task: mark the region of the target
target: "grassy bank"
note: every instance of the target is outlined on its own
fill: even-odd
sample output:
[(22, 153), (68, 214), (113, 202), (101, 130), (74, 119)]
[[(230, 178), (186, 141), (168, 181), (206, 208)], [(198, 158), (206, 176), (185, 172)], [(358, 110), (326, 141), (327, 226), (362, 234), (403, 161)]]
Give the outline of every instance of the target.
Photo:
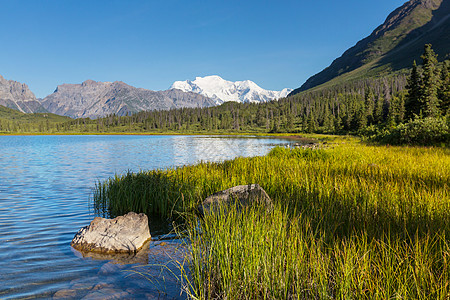
[[(313, 150), (276, 148), (266, 157), (239, 158), (221, 163), (206, 163), (163, 171), (154, 171), (123, 175), (98, 184), (94, 197), (97, 210), (113, 215), (136, 211), (171, 216), (176, 213), (186, 216), (188, 232), (191, 242), (191, 285), (189, 291), (196, 298), (226, 298), (230, 299), (265, 298), (349, 299), (354, 298), (380, 299), (395, 298), (422, 299), (446, 299), (450, 292), (450, 244), (446, 234), (450, 228), (450, 150), (446, 148), (420, 148), (369, 146), (350, 140), (322, 150)], [(192, 211), (209, 194), (235, 185), (258, 183), (268, 192), (276, 206), (271, 213), (255, 206), (242, 213), (232, 212), (207, 216), (199, 223)]]

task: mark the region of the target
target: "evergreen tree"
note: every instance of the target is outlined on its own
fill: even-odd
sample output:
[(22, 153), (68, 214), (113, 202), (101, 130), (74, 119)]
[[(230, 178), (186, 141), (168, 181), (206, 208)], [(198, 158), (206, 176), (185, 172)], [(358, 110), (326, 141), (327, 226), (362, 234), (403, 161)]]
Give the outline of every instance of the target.
[(313, 112), (311, 111), (308, 117), (307, 124), (307, 131), (308, 133), (312, 133), (316, 131), (317, 129), (317, 121), (315, 117)]
[(375, 105), (374, 117), (376, 124), (381, 124), (383, 121), (383, 111), (384, 99), (382, 95), (379, 95), (377, 98)]
[(405, 98), (403, 94), (399, 96), (398, 105), (398, 111), (397, 122), (399, 123), (403, 123), (405, 119)]
[(357, 111), (356, 116), (356, 129), (360, 130), (366, 127), (367, 125), (367, 112), (364, 106), (361, 106), (359, 110)]
[(287, 131), (292, 131), (294, 127), (294, 122), (292, 114), (289, 114), (286, 118), (286, 123), (285, 127)]
[(390, 102), (390, 105), (387, 119), (389, 127), (393, 127), (394, 126), (398, 123), (400, 123), (402, 106), (401, 102), (401, 98), (394, 96)]
[[(382, 111), (383, 109), (382, 118), (383, 122), (387, 122), (388, 121), (389, 113), (391, 109), (392, 101), (385, 98), (383, 102)], [(395, 108), (394, 109), (395, 111)]]
[(342, 120), (340, 116), (337, 116), (334, 120), (334, 126), (333, 126), (336, 132), (340, 132), (343, 129)]
[(438, 94), (441, 101), (441, 112), (445, 115), (450, 115), (450, 60), (446, 60), (443, 65), (441, 73), (441, 85)]
[(266, 120), (264, 116), (264, 113), (261, 107), (259, 106), (257, 110), (256, 117), (257, 126), (262, 127), (266, 124)]
[(375, 107), (374, 96), (373, 92), (370, 90), (365, 92), (365, 100), (364, 104), (366, 109), (366, 113), (367, 123), (370, 125), (374, 124), (374, 115), (373, 117)]
[(419, 73), (416, 61), (414, 61), (410, 76), (408, 80), (407, 91), (408, 89), (407, 96), (405, 103), (406, 118), (411, 119), (416, 115), (420, 115), (420, 110), (421, 106), (420, 102), (421, 96), (421, 88), (422, 82), (420, 73)]
[(440, 83), (439, 73), (437, 67), (437, 56), (431, 48), (431, 44), (426, 44), (423, 55), (421, 57), (423, 61), (423, 70), (422, 89), (420, 101), (423, 108), (424, 115), (427, 117), (437, 117), (440, 113), (439, 106), (438, 91)]
[(306, 115), (303, 115), (302, 120), (302, 131), (306, 132), (307, 131), (308, 123), (308, 119)]
[(333, 132), (334, 130), (334, 125), (333, 121), (332, 116), (328, 107), (329, 106), (326, 106), (324, 114), (324, 117), (323, 126), (326, 132)]

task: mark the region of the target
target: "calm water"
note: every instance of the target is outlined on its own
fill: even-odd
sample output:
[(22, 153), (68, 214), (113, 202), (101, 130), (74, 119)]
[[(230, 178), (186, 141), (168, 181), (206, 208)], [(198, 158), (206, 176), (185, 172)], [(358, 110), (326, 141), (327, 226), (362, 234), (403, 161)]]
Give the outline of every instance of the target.
[[(168, 263), (182, 243), (164, 235), (164, 227), (151, 228), (152, 240), (147, 248), (135, 257), (84, 257), (70, 247), (70, 242), (79, 228), (87, 225), (95, 216), (88, 200), (95, 182), (130, 170), (135, 171), (192, 164), (201, 160), (218, 161), (239, 156), (265, 155), (275, 144), (285, 144), (286, 141), (275, 139), (196, 137), (189, 136), (0, 136), (0, 299), (19, 298), (48, 298), (52, 297), (98, 299), (110, 297), (131, 298), (184, 298), (176, 279), (160, 265)], [(146, 272), (149, 281), (135, 271)]]

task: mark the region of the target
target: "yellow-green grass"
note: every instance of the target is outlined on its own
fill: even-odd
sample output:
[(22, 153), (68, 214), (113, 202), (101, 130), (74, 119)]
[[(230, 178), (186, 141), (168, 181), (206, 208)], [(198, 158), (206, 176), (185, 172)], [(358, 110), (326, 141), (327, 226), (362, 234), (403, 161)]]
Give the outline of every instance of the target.
[(251, 208), (239, 214), (234, 210), (227, 214), (208, 215), (199, 227), (190, 226), (191, 252), (190, 270), (191, 274), (189, 294), (194, 298), (204, 299), (213, 298), (244, 299), (448, 299), (450, 274), (449, 259), (450, 247), (445, 235), (436, 233), (424, 236), (414, 235), (405, 238), (393, 237), (387, 232), (379, 238), (371, 237), (364, 231), (342, 236), (327, 237), (328, 233), (313, 225), (306, 213), (293, 216), (279, 207), (269, 213), (259, 208)]
[[(354, 298), (381, 299), (397, 298), (408, 299), (446, 299), (450, 292), (449, 240), (446, 235), (450, 225), (450, 148), (437, 148), (366, 146), (351, 139), (344, 144), (336, 144), (327, 149), (314, 150), (275, 148), (267, 157), (239, 158), (221, 163), (205, 163), (181, 168), (126, 174), (98, 184), (94, 197), (97, 209), (111, 215), (134, 211), (172, 216), (176, 213), (186, 216), (187, 232), (190, 238), (190, 277), (189, 293), (195, 298), (259, 299), (263, 298), (350, 299)], [(241, 212), (232, 210), (198, 219), (193, 213), (198, 204), (209, 194), (237, 185), (259, 183), (274, 201), (276, 207), (270, 212), (255, 206)]]

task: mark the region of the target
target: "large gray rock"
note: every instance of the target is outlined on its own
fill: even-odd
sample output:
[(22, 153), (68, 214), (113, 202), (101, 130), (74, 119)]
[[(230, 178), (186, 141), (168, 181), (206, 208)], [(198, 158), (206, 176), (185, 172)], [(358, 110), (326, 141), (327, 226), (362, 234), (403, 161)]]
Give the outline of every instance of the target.
[(200, 213), (204, 214), (218, 209), (221, 205), (225, 206), (237, 204), (237, 205), (242, 207), (254, 204), (264, 205), (269, 208), (273, 207), (272, 201), (266, 192), (262, 187), (257, 184), (252, 184), (248, 185), (244, 185), (236, 186), (220, 192), (211, 195), (204, 200), (202, 204), (199, 208)]
[(89, 251), (105, 253), (134, 253), (141, 249), (145, 242), (149, 240), (151, 236), (149, 231), (148, 220), (147, 216), (143, 213), (139, 214), (132, 212), (127, 214), (113, 219), (108, 219), (97, 217), (87, 226), (80, 229), (71, 242), (71, 246), (77, 250), (85, 252)]

